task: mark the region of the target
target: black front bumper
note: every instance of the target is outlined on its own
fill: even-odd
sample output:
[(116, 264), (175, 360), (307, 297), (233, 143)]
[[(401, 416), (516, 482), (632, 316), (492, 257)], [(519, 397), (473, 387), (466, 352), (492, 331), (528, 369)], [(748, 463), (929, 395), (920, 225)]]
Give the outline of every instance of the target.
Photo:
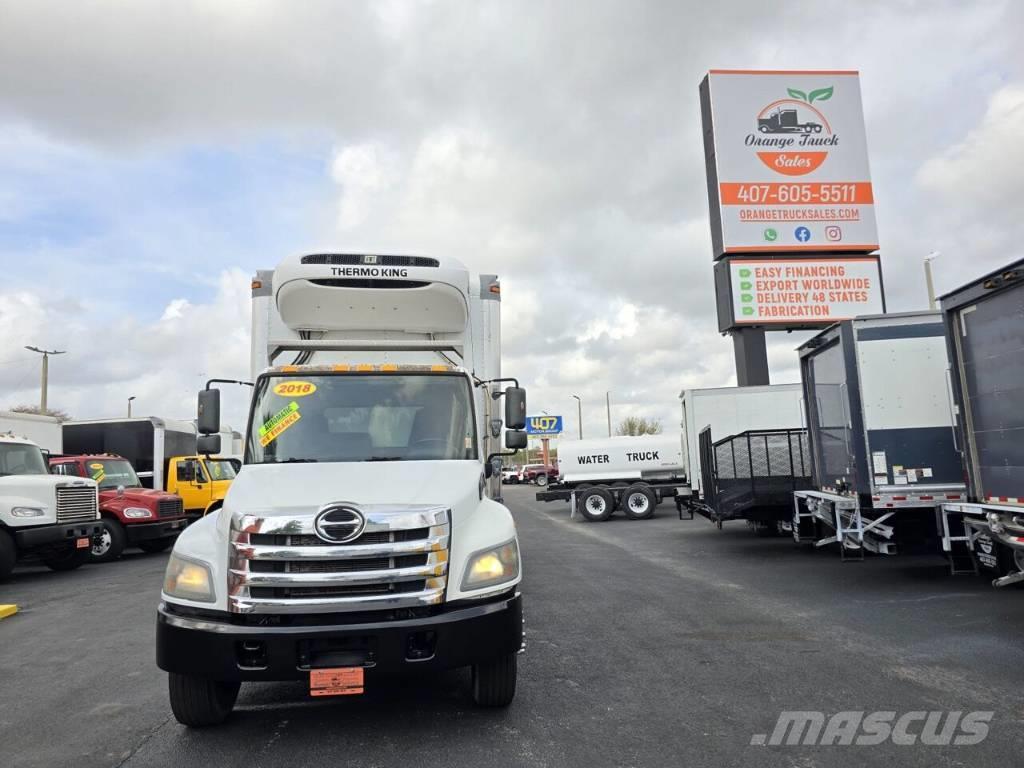
[(84, 537), (92, 538), (101, 535), (103, 531), (102, 524), (98, 520), (94, 522), (46, 525), (21, 530), (11, 529), (14, 534), (15, 540), (19, 549), (27, 550), (36, 549), (48, 546), (63, 544), (73, 545), (77, 539)]
[(362, 666), (368, 679), (424, 669), (447, 669), (465, 666), (520, 651), (523, 635), (521, 596), (517, 593), (496, 600), (452, 608), (425, 618), (376, 622), (306, 626), (252, 626), (177, 614), (165, 603), (158, 610), (156, 662), (165, 671), (220, 681), (274, 681), (307, 679), (311, 668)]
[(134, 523), (125, 525), (126, 536), (129, 543), (176, 537), (184, 530), (188, 523), (188, 519), (184, 517), (178, 519), (147, 523)]

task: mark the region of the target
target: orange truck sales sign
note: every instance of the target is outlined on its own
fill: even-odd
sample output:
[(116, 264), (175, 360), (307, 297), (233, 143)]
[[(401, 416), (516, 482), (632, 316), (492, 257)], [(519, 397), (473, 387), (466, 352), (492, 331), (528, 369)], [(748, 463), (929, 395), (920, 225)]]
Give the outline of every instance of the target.
[(874, 208), (858, 73), (847, 71), (776, 71), (710, 70), (700, 89), (715, 259), (727, 254), (779, 252), (870, 252), (878, 248)]

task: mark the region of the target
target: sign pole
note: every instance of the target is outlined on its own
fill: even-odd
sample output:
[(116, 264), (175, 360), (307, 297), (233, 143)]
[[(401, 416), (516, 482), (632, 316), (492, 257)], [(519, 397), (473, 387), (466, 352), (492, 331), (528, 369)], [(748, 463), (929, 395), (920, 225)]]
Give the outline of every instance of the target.
[(549, 445), (550, 439), (546, 437), (541, 439), (542, 447), (542, 461), (546, 469), (550, 465), (549, 450)]
[(732, 337), (737, 375), (737, 385), (741, 387), (748, 386), (769, 385), (770, 381), (766, 345), (766, 333), (764, 328), (737, 328), (730, 333)]

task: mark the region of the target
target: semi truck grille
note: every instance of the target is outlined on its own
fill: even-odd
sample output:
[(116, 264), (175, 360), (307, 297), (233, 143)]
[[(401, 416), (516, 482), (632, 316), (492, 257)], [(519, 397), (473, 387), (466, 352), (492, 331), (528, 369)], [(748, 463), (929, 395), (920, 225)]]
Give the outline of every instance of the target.
[(450, 526), (449, 513), (445, 507), (418, 505), (403, 506), (381, 505), (358, 506), (345, 504), (361, 513), (367, 522), (361, 535), (349, 543), (331, 543), (318, 536), (314, 525), (318, 514), (262, 518), (240, 514), (233, 516), (231, 534), (231, 565), (228, 589), (230, 610), (237, 613), (284, 614), (354, 612), (427, 607), (442, 602), (447, 584)]
[(341, 265), (393, 266), (422, 267), (437, 268), (441, 263), (435, 258), (416, 256), (386, 255), (370, 256), (368, 261), (363, 255), (355, 254), (312, 254), (301, 257), (301, 264)]
[(162, 500), (158, 503), (158, 517), (162, 518), (184, 516), (183, 501), (179, 498), (172, 499)]
[(98, 498), (96, 488), (85, 486), (58, 486), (56, 490), (56, 515), (58, 523), (70, 523), (95, 520), (98, 518)]

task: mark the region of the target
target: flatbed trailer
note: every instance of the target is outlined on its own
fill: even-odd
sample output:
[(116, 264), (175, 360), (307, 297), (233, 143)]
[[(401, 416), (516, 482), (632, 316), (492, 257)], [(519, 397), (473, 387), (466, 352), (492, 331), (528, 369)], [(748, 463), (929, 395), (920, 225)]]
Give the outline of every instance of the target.
[(724, 521), (745, 520), (755, 526), (770, 528), (790, 521), (792, 517), (792, 493), (811, 488), (810, 454), (807, 429), (750, 430), (712, 442), (711, 429), (706, 427), (700, 434), (702, 489), (700, 502), (690, 500), (692, 510), (706, 517), (721, 528)]

